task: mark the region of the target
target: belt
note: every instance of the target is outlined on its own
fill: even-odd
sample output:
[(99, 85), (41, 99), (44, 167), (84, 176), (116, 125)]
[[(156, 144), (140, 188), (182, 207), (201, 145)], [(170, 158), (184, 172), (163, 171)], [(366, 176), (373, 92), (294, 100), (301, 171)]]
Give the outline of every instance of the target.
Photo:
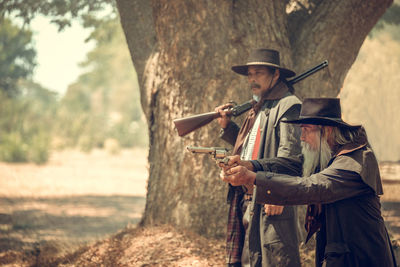
[(244, 200), (251, 201), (252, 201), (252, 194), (244, 194)]

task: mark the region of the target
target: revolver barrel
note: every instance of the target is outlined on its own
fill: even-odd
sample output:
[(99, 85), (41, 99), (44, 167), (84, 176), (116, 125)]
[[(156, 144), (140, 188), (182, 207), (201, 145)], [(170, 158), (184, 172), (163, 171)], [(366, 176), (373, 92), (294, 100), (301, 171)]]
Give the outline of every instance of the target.
[(221, 147), (201, 147), (187, 146), (187, 148), (190, 152), (195, 153), (210, 154), (214, 156), (214, 158), (219, 159), (225, 158), (227, 154), (228, 150), (228, 149)]

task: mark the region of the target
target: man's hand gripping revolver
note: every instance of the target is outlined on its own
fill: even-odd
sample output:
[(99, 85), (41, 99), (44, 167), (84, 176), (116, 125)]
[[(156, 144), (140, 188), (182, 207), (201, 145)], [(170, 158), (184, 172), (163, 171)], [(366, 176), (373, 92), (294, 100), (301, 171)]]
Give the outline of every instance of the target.
[[(220, 178), (224, 181), (236, 186), (244, 185), (247, 190), (246, 194), (252, 194), (254, 185), (255, 175), (253, 164), (249, 161), (244, 161), (240, 159), (239, 155), (228, 156), (229, 149), (221, 147), (200, 147), (188, 146), (187, 148), (190, 152), (195, 153), (208, 154), (212, 155), (221, 169)], [(265, 204), (264, 207), (266, 214), (270, 216), (274, 215), (278, 215), (282, 214), (284, 206)]]

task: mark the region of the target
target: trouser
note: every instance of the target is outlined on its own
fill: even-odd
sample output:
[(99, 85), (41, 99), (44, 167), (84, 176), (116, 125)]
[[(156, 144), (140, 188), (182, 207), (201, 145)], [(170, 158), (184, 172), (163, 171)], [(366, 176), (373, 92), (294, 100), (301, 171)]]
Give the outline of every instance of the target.
[(243, 216), (242, 221), (245, 231), (245, 238), (243, 246), (241, 261), (241, 266), (244, 267), (250, 267), (249, 248), (249, 237), (248, 230), (250, 219), (249, 206), (251, 202), (251, 195), (245, 195), (245, 196), (241, 204), (242, 204), (242, 212)]

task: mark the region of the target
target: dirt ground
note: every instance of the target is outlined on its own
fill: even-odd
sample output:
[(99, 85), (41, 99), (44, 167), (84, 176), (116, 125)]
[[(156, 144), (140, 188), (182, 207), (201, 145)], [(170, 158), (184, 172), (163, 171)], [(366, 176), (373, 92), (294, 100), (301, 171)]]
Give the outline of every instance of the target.
[[(224, 240), (212, 240), (167, 226), (158, 226), (145, 228), (137, 227), (143, 212), (145, 203), (147, 173), (147, 153), (145, 149), (123, 150), (119, 155), (110, 155), (106, 151), (96, 150), (89, 154), (73, 151), (55, 152), (48, 164), (41, 166), (30, 164), (10, 164), (0, 163), (0, 266), (224, 266)], [(400, 240), (400, 164), (390, 163), (381, 163), (381, 169), (385, 193), (382, 199), (382, 212), (389, 230), (393, 238)], [(310, 266), (312, 256), (303, 253), (303, 266)]]
[(61, 254), (75, 250), (79, 246), (103, 239), (128, 226), (136, 225), (140, 220), (144, 210), (147, 178), (147, 150), (143, 149), (122, 150), (119, 155), (111, 155), (102, 150), (95, 150), (89, 154), (76, 151), (54, 152), (48, 164), (41, 166), (33, 164), (12, 164), (0, 163), (0, 260), (2, 254), (12, 251), (22, 251), (27, 253), (44, 248), (52, 248), (56, 254)]

